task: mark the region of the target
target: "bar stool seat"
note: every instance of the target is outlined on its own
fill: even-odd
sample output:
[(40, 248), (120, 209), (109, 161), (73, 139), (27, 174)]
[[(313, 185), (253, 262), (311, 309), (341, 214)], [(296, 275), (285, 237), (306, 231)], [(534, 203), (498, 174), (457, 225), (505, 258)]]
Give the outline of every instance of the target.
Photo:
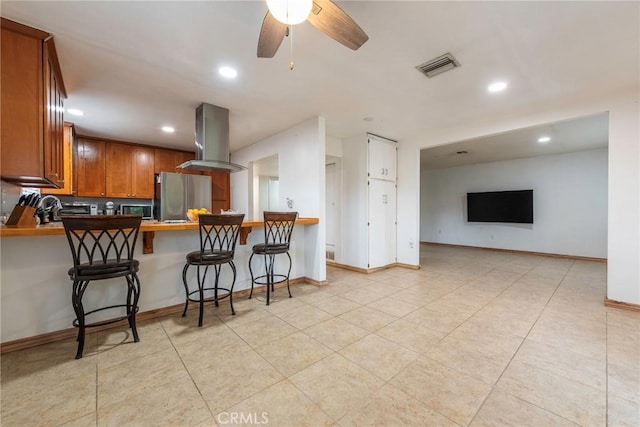
[[(270, 293), (275, 291), (275, 285), (286, 282), (289, 296), (291, 299), (290, 282), (290, 273), (292, 266), (292, 261), (289, 252), (291, 237), (298, 213), (296, 212), (272, 212), (264, 211), (264, 224), (265, 242), (252, 246), (252, 254), (249, 259), (249, 268), (251, 276), (251, 288), (249, 299), (251, 299), (255, 285), (259, 285), (266, 286), (266, 305), (270, 305)], [(289, 260), (289, 266), (286, 274), (275, 273), (274, 267), (275, 261), (275, 256), (281, 254), (286, 254)], [(255, 255), (264, 256), (265, 270), (265, 274), (257, 276), (255, 276), (252, 268), (252, 260)]]
[[(139, 309), (138, 304), (140, 293), (140, 281), (137, 275), (140, 263), (133, 257), (142, 218), (138, 215), (75, 215), (61, 217), (73, 259), (73, 267), (68, 270), (69, 277), (73, 281), (72, 304), (76, 317), (71, 324), (79, 329), (77, 337), (78, 344), (76, 359), (82, 358), (85, 340), (86, 328), (101, 326), (121, 321), (127, 320), (135, 342), (140, 342), (136, 325), (136, 314)], [(83, 299), (90, 283), (102, 280), (124, 277), (127, 285), (127, 297), (123, 303), (100, 307), (87, 311), (84, 306)], [(95, 313), (124, 307), (125, 314), (117, 317), (91, 323), (87, 323), (87, 317)]]
[[(202, 214), (199, 217), (200, 250), (187, 253), (182, 277), (186, 295), (185, 304), (182, 316), (186, 316), (189, 302), (195, 302), (199, 304), (199, 316), (198, 327), (203, 325), (204, 303), (213, 301), (216, 307), (219, 306), (219, 300), (229, 298), (231, 313), (235, 315), (233, 304), (233, 290), (236, 278), (236, 268), (233, 261), (236, 245), (244, 214), (234, 215), (224, 215)], [(230, 266), (233, 276), (231, 283), (226, 288), (219, 285), (221, 267), (226, 264)], [(187, 277), (188, 271), (191, 266), (196, 266), (197, 288), (190, 290)], [(209, 267), (213, 267), (215, 276), (213, 287), (205, 285), (207, 275)], [(213, 291), (213, 296), (205, 296), (205, 291)], [(200, 268), (204, 267), (203, 273)]]

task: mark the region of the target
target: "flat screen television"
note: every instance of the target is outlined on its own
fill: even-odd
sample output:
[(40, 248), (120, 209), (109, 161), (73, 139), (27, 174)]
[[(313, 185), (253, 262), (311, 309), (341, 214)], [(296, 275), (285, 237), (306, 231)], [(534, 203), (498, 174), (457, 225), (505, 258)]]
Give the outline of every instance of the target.
[(517, 191), (503, 191), (485, 192), (467, 193), (467, 214), (468, 222), (489, 222), (512, 223), (524, 223), (533, 224), (533, 190), (519, 190)]

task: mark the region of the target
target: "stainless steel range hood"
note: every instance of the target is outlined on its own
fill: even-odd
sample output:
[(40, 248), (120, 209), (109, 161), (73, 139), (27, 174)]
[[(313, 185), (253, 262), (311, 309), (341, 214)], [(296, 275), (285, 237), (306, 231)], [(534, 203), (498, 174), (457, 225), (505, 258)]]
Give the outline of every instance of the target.
[(180, 168), (192, 170), (224, 172), (228, 173), (241, 171), (248, 168), (229, 162), (229, 110), (224, 108), (205, 103), (202, 103), (196, 110), (196, 137), (195, 141), (196, 151), (196, 160), (190, 160), (178, 166)]

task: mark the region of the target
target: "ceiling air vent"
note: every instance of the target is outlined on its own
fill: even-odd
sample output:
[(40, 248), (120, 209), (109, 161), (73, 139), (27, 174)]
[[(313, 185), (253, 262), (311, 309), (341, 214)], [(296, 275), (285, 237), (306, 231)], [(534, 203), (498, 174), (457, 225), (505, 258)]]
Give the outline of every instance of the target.
[(447, 53), (434, 59), (420, 65), (415, 68), (425, 75), (430, 78), (444, 72), (460, 66), (460, 63), (455, 59), (451, 53)]

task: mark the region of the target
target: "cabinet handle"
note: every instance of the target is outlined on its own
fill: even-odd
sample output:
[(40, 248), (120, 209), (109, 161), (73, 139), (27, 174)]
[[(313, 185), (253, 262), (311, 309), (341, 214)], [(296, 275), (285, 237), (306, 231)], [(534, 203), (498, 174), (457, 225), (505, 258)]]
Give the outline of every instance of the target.
[(137, 194), (132, 194), (132, 197), (135, 197), (136, 195)]
[(103, 196), (106, 194), (103, 192), (101, 192), (100, 195)]

